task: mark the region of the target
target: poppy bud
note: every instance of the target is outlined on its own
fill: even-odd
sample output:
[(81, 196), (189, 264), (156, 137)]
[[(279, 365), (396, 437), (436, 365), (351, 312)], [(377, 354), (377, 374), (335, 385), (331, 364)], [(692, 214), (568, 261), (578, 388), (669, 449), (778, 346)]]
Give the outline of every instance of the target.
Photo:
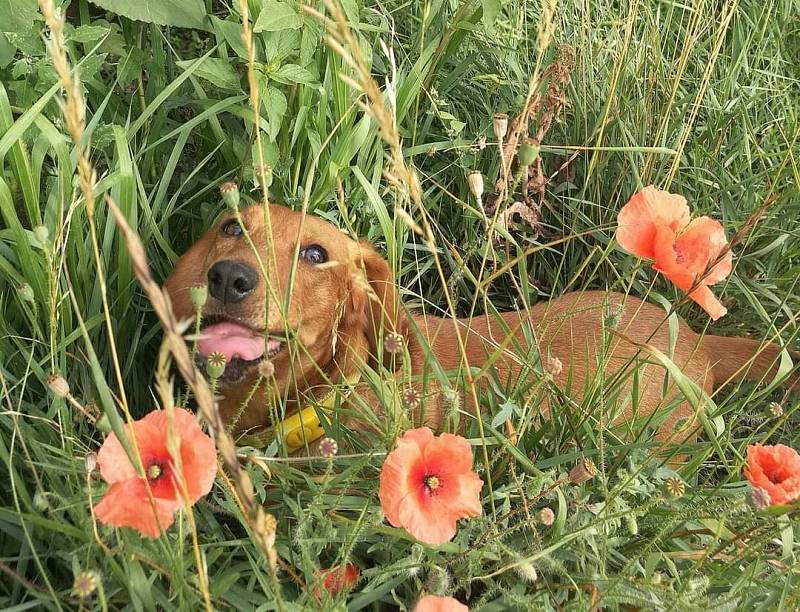
[(665, 487), (668, 493), (671, 497), (678, 498), (683, 496), (685, 492), (685, 483), (681, 478), (676, 476), (670, 478), (665, 481)]
[(539, 148), (533, 139), (527, 138), (521, 145), (518, 152), (518, 159), (523, 166), (529, 166), (535, 161), (539, 154)]
[(22, 300), (26, 302), (33, 303), (35, 299), (35, 295), (33, 289), (28, 283), (24, 283), (19, 286), (18, 291), (19, 295)]
[(47, 384), (52, 393), (59, 398), (67, 398), (70, 394), (70, 388), (68, 383), (60, 374), (53, 374), (48, 377)]
[(43, 512), (47, 511), (50, 507), (50, 504), (46, 494), (38, 489), (34, 494), (32, 502), (34, 506), (38, 511)]
[(208, 356), (206, 362), (206, 372), (211, 379), (217, 379), (223, 375), (226, 365), (226, 357), (222, 353), (214, 351)]
[(552, 509), (548, 507), (545, 507), (540, 510), (538, 514), (539, 521), (546, 526), (550, 526), (554, 523), (555, 519), (555, 515)]
[(626, 523), (627, 529), (630, 535), (638, 535), (639, 531), (638, 524), (635, 515), (631, 514), (626, 514), (624, 518)]
[(206, 285), (201, 285), (192, 287), (189, 290), (190, 295), (190, 299), (195, 309), (198, 310), (202, 309), (206, 302), (208, 297), (208, 289)]
[(35, 238), (39, 244), (44, 246), (48, 243), (49, 239), (49, 231), (47, 227), (43, 225), (38, 225), (33, 229), (33, 233)]
[(493, 130), (494, 134), (498, 140), (502, 140), (506, 136), (508, 129), (508, 115), (505, 113), (495, 113), (493, 116)]
[(484, 182), (482, 174), (479, 170), (470, 170), (466, 175), (469, 188), (473, 196), (480, 202), (484, 191)]
[(594, 463), (591, 459), (586, 458), (581, 460), (569, 473), (568, 478), (570, 482), (575, 485), (578, 485), (592, 479), (597, 473), (597, 469)]
[(226, 182), (219, 188), (224, 202), (232, 210), (237, 210), (239, 206), (240, 196), (238, 185), (233, 182)]

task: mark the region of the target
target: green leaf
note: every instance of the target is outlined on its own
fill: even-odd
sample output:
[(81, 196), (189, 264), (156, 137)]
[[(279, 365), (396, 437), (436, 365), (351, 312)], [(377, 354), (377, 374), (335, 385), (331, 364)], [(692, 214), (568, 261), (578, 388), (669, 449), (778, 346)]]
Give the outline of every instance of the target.
[(263, 31), (270, 32), (292, 29), (299, 29), (302, 25), (302, 18), (289, 3), (276, 0), (265, 0), (263, 7), (253, 28), (254, 32), (259, 32)]
[(241, 59), (247, 59), (246, 49), (242, 40), (241, 35), (242, 31), (240, 23), (234, 21), (222, 20), (214, 16), (210, 17), (217, 35), (223, 38), (226, 42)]
[(110, 32), (110, 28), (108, 27), (93, 25), (86, 25), (75, 28), (74, 30), (68, 37), (68, 39), (79, 43), (86, 43), (95, 41), (100, 39)]
[[(241, 89), (240, 77), (229, 61), (218, 58), (208, 57), (195, 70), (195, 75), (205, 79), (209, 81), (216, 86), (222, 89), (238, 91)], [(176, 62), (179, 67), (186, 69), (194, 63), (194, 60), (185, 60)]]
[(38, 15), (37, 0), (0, 0), (0, 31), (7, 32), (17, 32), (29, 28), (32, 22), (37, 19)]
[(482, 17), (484, 26), (489, 27), (496, 21), (501, 9), (501, 0), (481, 0), (483, 11), (483, 17)]
[(281, 83), (290, 84), (301, 83), (306, 84), (316, 82), (316, 79), (312, 73), (299, 65), (293, 64), (285, 64), (270, 76)]
[(268, 130), (270, 137), (274, 140), (276, 138), (287, 110), (287, 99), (283, 92), (273, 86), (266, 89), (266, 94), (264, 101), (266, 108), (269, 126)]
[(11, 44), (3, 33), (0, 33), (0, 69), (8, 66), (15, 56), (16, 51), (15, 47)]
[(209, 26), (206, 16), (205, 5), (202, 0), (141, 0), (132, 2), (128, 0), (92, 0), (93, 3), (107, 10), (130, 19), (149, 23), (207, 30)]

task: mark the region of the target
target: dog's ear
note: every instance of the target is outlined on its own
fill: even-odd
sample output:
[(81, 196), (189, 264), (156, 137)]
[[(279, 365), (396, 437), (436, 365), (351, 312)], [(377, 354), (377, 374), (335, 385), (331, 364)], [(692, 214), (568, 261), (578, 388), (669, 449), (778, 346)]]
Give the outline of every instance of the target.
[(378, 355), (379, 347), (388, 334), (399, 334), (405, 342), (407, 338), (408, 325), (399, 300), (399, 296), (391, 269), (387, 261), (380, 256), (368, 242), (361, 240), (358, 244), (358, 254), (355, 259), (355, 274), (359, 276), (353, 282), (349, 301), (350, 309), (350, 320), (352, 324), (360, 325), (369, 346), (371, 355), (378, 361), (384, 361), (385, 355)]

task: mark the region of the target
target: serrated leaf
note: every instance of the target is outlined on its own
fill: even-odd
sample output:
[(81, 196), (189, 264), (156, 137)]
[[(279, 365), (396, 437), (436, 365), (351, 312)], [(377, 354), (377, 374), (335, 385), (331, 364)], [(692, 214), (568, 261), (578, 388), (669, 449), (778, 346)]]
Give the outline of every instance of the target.
[[(240, 77), (229, 61), (219, 58), (207, 57), (195, 70), (195, 75), (209, 81), (216, 86), (222, 89), (233, 90), (237, 91), (241, 89)], [(193, 64), (195, 60), (184, 60), (176, 62), (179, 67), (186, 69)]]
[(260, 32), (264, 31), (271, 32), (292, 29), (299, 29), (302, 25), (302, 18), (289, 3), (276, 0), (265, 0), (261, 11), (253, 28), (254, 32)]
[(91, 0), (93, 4), (119, 15), (134, 20), (157, 24), (206, 30), (210, 29), (203, 0), (140, 0), (132, 2), (128, 0)]
[(273, 79), (286, 84), (294, 84), (299, 83), (306, 84), (315, 82), (316, 80), (313, 74), (309, 71), (296, 64), (285, 64), (276, 71), (271, 76)]

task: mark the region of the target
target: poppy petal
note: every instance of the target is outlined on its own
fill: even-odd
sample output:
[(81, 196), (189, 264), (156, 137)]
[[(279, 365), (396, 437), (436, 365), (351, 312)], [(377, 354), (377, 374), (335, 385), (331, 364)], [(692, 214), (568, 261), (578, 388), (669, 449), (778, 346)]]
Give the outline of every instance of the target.
[(656, 232), (658, 228), (665, 228), (675, 232), (689, 223), (690, 213), (686, 199), (682, 196), (658, 189), (651, 184), (635, 194), (619, 212), (616, 236), (617, 241), (623, 249), (639, 257), (651, 259), (655, 257)]
[(399, 507), (398, 516), (400, 525), (418, 540), (430, 545), (439, 545), (450, 540), (455, 536), (457, 528), (457, 520), (447, 507), (435, 497), (431, 497), (429, 503), (420, 505), (413, 501), (413, 496), (409, 496)]
[(464, 604), (457, 600), (451, 597), (433, 595), (429, 595), (420, 599), (414, 608), (414, 612), (469, 612), (469, 608)]
[[(702, 275), (710, 264), (718, 259), (728, 246), (724, 229), (719, 222), (706, 216), (695, 218), (678, 236), (675, 243), (675, 249), (681, 256), (681, 263), (696, 276)], [(728, 276), (732, 269), (732, 254), (729, 249), (724, 257), (703, 279), (703, 284), (712, 285)]]
[(117, 527), (129, 527), (135, 529), (144, 535), (154, 538), (160, 535), (159, 523), (164, 531), (174, 523), (174, 513), (181, 505), (179, 501), (154, 498), (154, 504), (150, 503), (143, 479), (134, 478), (125, 482), (113, 483), (104, 497), (95, 507), (95, 514), (102, 523)]
[(690, 293), (689, 297), (703, 308), (712, 320), (716, 321), (727, 313), (727, 309), (707, 286), (702, 285)]

